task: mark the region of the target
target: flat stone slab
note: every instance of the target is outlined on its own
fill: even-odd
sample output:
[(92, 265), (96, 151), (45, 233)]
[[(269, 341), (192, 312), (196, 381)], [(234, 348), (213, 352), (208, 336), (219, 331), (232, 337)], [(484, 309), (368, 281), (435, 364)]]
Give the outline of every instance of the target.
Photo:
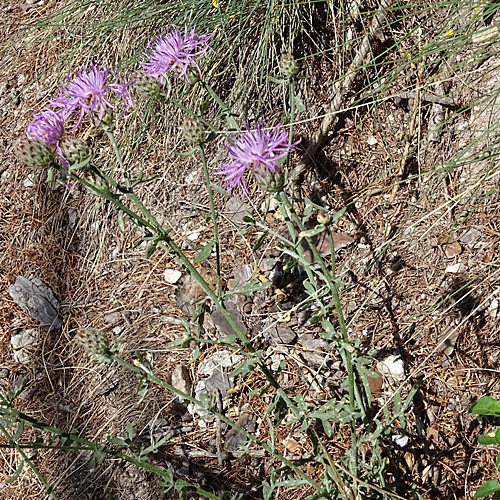
[(37, 278), (28, 279), (22, 276), (18, 276), (15, 283), (8, 288), (8, 292), (16, 304), (20, 306), (30, 317), (40, 322), (43, 327), (49, 330), (61, 328), (63, 323), (59, 313), (59, 304), (52, 291), (44, 282)]

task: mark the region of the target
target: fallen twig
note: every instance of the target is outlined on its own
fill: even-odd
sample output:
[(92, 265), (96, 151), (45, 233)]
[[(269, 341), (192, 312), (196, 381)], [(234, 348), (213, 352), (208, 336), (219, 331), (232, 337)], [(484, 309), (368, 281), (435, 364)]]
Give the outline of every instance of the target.
[(364, 38), (344, 80), (336, 82), (334, 89), (334, 96), (330, 104), (326, 110), (327, 114), (314, 135), (301, 160), (292, 173), (292, 179), (295, 183), (313, 161), (318, 151), (324, 144), (327, 137), (327, 132), (333, 124), (342, 106), (343, 96), (351, 89), (359, 71), (363, 68), (365, 61), (371, 50), (371, 41), (375, 33), (381, 28), (386, 17), (386, 12), (392, 0), (382, 0), (380, 10), (377, 15), (373, 18), (370, 29)]

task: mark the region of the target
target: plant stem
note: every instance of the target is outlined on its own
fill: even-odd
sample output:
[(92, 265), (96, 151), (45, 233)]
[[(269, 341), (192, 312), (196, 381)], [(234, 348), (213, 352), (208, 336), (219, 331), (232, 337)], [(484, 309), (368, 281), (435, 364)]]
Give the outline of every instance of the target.
[(214, 241), (216, 253), (216, 267), (218, 284), (218, 288), (217, 290), (219, 299), (222, 303), (222, 283), (221, 278), (220, 255), (220, 250), (217, 215), (216, 214), (213, 196), (213, 191), (211, 186), (210, 177), (205, 156), (203, 147), (200, 144), (199, 148), (205, 180), (206, 187), (209, 198), (210, 210), (214, 234)]
[[(317, 490), (320, 488), (314, 481), (292, 462), (272, 449), (270, 446), (254, 437), (253, 435), (218, 411), (211, 409), (209, 411), (216, 417), (245, 436), (249, 440), (253, 443), (259, 446), (289, 467), (300, 477)], [(155, 376), (152, 372), (141, 365), (135, 365), (129, 363), (117, 356), (113, 354), (112, 359), (121, 365), (134, 372), (142, 376), (146, 376), (148, 380), (174, 393), (179, 395), (190, 402), (203, 407), (202, 403), (192, 396), (179, 390)]]
[(200, 81), (200, 83), (203, 87), (219, 106), (225, 112), (227, 120), (230, 126), (235, 130), (239, 130), (238, 124), (232, 115), (231, 116), (230, 110), (224, 102), (220, 98), (217, 94), (211, 87), (211, 86), (204, 82), (205, 81)]
[[(332, 294), (334, 303), (338, 318), (340, 331), (341, 331), (344, 345), (341, 344), (340, 350), (347, 373), (347, 379), (349, 395), (349, 407), (354, 414), (358, 408), (362, 413), (364, 421), (366, 414), (363, 401), (356, 383), (355, 374), (352, 359), (352, 354), (348, 348), (350, 342), (338, 292), (335, 275), (328, 269), (323, 258), (314, 243), (310, 237), (304, 237), (312, 251), (315, 261), (319, 265), (325, 280)], [(357, 445), (356, 424), (353, 420), (351, 423), (351, 448), (353, 451), (353, 459), (351, 462), (351, 471), (354, 476), (357, 476), (358, 460)], [(300, 218), (294, 210), (284, 191), (280, 193), (281, 201), (286, 207), (293, 221), (301, 231), (307, 231)], [(335, 255), (335, 250), (333, 246), (331, 248), (332, 262), (334, 261)], [(332, 264), (332, 270), (334, 270), (334, 264)]]

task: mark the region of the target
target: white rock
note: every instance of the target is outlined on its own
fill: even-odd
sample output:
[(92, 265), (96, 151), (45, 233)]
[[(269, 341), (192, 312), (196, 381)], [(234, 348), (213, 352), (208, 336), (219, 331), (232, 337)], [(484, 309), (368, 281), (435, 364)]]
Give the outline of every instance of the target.
[(167, 283), (174, 284), (179, 280), (182, 275), (180, 271), (172, 269), (166, 269), (164, 272), (164, 278)]
[(112, 329), (114, 335), (120, 335), (125, 329), (125, 327), (121, 326), (117, 326)]
[(378, 144), (378, 143), (377, 139), (372, 136), (368, 136), (370, 137), (365, 138), (365, 143), (371, 146), (374, 145)]
[(456, 264), (455, 264), (448, 266), (445, 270), (446, 273), (461, 273), (466, 271), (466, 266), (462, 263), (458, 263)]
[(197, 177), (200, 173), (200, 172), (198, 169), (197, 171), (193, 171), (185, 178), (186, 184), (191, 184)]
[(200, 237), (200, 233), (196, 231), (187, 235), (187, 239), (191, 241), (195, 241)]
[(394, 443), (398, 446), (402, 448), (406, 447), (409, 441), (409, 439), (407, 436), (397, 435), (392, 435), (391, 438)]
[(39, 342), (40, 336), (40, 332), (36, 329), (30, 329), (21, 332), (11, 337), (11, 344), (14, 349), (19, 349), (29, 347)]
[(498, 313), (498, 307), (499, 303), (497, 299), (496, 298), (492, 300), (488, 308), (488, 312), (490, 316), (494, 319), (497, 317)]
[(401, 381), (405, 378), (404, 367), (404, 363), (401, 357), (396, 355), (391, 355), (381, 361), (377, 361), (377, 370), (383, 375), (389, 378), (391, 378), (397, 381)]
[(209, 376), (213, 374), (213, 372), (217, 370), (221, 371), (222, 368), (230, 368), (234, 366), (244, 359), (243, 355), (238, 355), (226, 350), (224, 350), (215, 353), (200, 363), (198, 371), (201, 375)]
[(23, 183), (24, 187), (32, 187), (34, 186), (34, 182), (33, 181), (34, 177), (33, 173), (30, 173), (26, 179), (25, 179)]
[(30, 352), (35, 344), (39, 343), (40, 337), (40, 331), (37, 329), (30, 329), (21, 332), (11, 337), (11, 344), (14, 350), (14, 360), (22, 364), (26, 364), (29, 363), (31, 357)]

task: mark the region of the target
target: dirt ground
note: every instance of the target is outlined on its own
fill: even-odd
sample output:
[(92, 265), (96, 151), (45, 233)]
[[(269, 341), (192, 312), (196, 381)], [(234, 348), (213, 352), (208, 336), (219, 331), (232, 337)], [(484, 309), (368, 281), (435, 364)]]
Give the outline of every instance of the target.
[[(340, 296), (351, 336), (376, 367), (390, 356), (401, 361), (405, 370), (400, 380), (385, 378), (383, 386), (374, 391), (373, 413), (391, 404), (396, 383), (405, 395), (416, 382), (420, 386), (407, 414), (407, 429), (384, 443), (389, 486), (407, 499), (412, 485), (428, 499), (466, 499), (486, 480), (498, 478), (495, 448), (476, 445), (478, 437), (493, 428), (491, 420), (468, 413), (472, 404), (483, 395), (499, 397), (500, 330), (498, 323), (498, 168), (495, 150), (500, 101), (485, 102), (500, 87), (499, 60), (491, 46), (491, 56), (462, 71), (452, 64), (443, 94), (453, 99), (433, 102), (408, 93), (406, 78), (392, 85), (376, 119), (365, 118), (363, 108), (344, 113), (331, 128), (329, 139), (297, 188), (317, 203), (349, 207), (345, 215), (335, 223), (334, 231), (346, 243), (337, 253), (337, 271), (345, 283)], [(31, 172), (17, 161), (12, 146), (60, 78), (47, 72), (38, 52), (19, 53), (19, 26), (44, 13), (14, 0), (1, 6), (0, 45), (2, 56), (0, 79), (0, 245), (0, 314), (0, 388), (4, 393), (24, 378), (26, 385), (15, 407), (34, 418), (96, 440), (123, 433), (128, 421), (145, 443), (152, 436), (172, 434), (172, 439), (151, 460), (212, 491), (244, 492), (244, 498), (262, 498), (261, 483), (274, 464), (270, 458), (251, 453), (237, 462), (218, 462), (215, 423), (204, 427), (167, 391), (153, 387), (139, 405), (136, 378), (114, 365), (95, 364), (74, 340), (77, 330), (93, 327), (108, 332), (121, 347), (120, 356), (130, 360), (139, 356), (153, 364), (156, 374), (170, 382), (176, 366), (189, 363), (194, 349), (165, 345), (184, 336), (179, 298), (181, 283), (169, 284), (164, 271), (178, 268), (167, 255), (157, 252), (147, 260), (144, 247), (134, 245), (141, 233), (130, 224), (121, 231), (113, 207), (100, 203), (80, 186), (51, 188), (42, 172)], [(236, 303), (243, 322), (271, 363), (287, 361), (279, 381), (317, 405), (341, 393), (342, 372), (335, 355), (309, 340), (317, 338), (318, 328), (297, 315), (282, 320), (301, 299), (295, 282), (284, 279), (268, 291), (257, 294), (252, 302)], [(199, 167), (157, 143), (157, 150), (144, 150), (138, 158), (147, 174), (161, 172), (155, 182), (140, 189), (143, 201), (194, 257), (197, 246), (211, 238), (211, 227), (206, 218), (208, 204)], [(62, 499), (162, 499), (158, 483), (145, 471), (110, 459), (96, 465), (87, 452), (70, 453), (40, 450), (34, 462)], [(222, 275), (225, 284), (234, 279), (234, 270), (246, 265), (263, 274), (262, 261), (277, 255), (274, 242), (252, 253), (258, 233), (240, 234), (241, 225), (226, 211), (228, 198), (216, 195), (221, 215)], [(59, 301), (63, 325), (60, 331), (46, 332), (14, 303), (7, 290), (19, 276), (39, 278), (50, 287)], [(296, 133), (307, 145), (319, 123), (306, 120), (325, 111), (332, 99), (325, 90), (330, 70), (319, 57), (302, 68), (308, 77), (297, 90), (307, 107)], [(270, 438), (265, 416), (270, 399), (251, 393), (265, 383), (264, 375), (258, 373), (239, 382), (226, 401), (226, 410), (233, 418), (250, 413), (257, 423), (259, 440)], [(17, 480), (7, 484), (20, 459), (12, 450), (0, 448), (0, 498), (7, 500), (47, 498), (43, 484), (26, 466)], [(310, 444), (295, 429), (283, 425), (277, 428), (276, 449), (294, 459), (307, 456)], [(14, 358), (10, 337), (32, 327), (41, 334), (26, 364)], [(262, 334), (266, 318), (279, 320), (291, 335), (285, 343)], [(221, 348), (206, 345), (188, 371), (195, 386), (201, 379), (198, 366)], [(265, 198), (254, 185), (247, 203), (257, 214)], [(342, 456), (345, 444), (341, 439), (327, 444), (333, 457)], [(278, 230), (282, 223), (275, 209), (266, 221)], [(446, 122), (460, 104), (477, 103)], [(57, 43), (52, 51), (44, 45), (45, 62), (57, 56)], [(38, 438), (38, 431), (26, 429), (25, 440)], [(426, 134), (444, 119), (444, 125), (438, 134)], [(306, 490), (292, 493), (301, 499), (312, 492)], [(207, 323), (207, 335), (216, 337), (213, 325)], [(183, 144), (178, 134), (171, 143)], [(291, 495), (283, 490), (276, 499)], [(310, 467), (312, 478), (320, 472)], [(58, 7), (52, 2), (46, 12)]]

